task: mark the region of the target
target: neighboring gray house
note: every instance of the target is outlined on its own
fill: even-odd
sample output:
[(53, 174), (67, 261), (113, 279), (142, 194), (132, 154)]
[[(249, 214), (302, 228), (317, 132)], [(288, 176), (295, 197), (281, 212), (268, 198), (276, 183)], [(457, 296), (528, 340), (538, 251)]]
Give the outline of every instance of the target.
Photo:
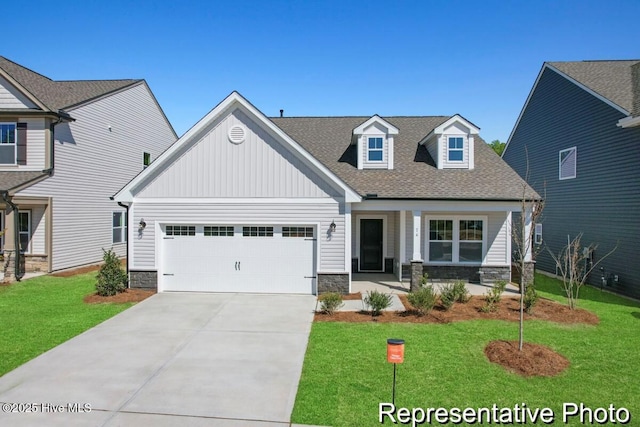
[[(125, 209), (110, 202), (109, 197), (127, 182), (178, 138), (144, 80), (55, 81), (0, 56), (0, 230), (5, 230), (0, 242), (4, 277), (10, 280), (32, 271), (48, 272), (101, 261), (104, 249), (113, 248), (121, 257), (126, 254), (127, 218)], [(15, 247), (21, 247), (16, 258)]]
[[(508, 141), (502, 157), (523, 177), (527, 174), (527, 156), (529, 167), (529, 183), (547, 200), (540, 229), (545, 246), (557, 254), (567, 243), (567, 235), (571, 238), (583, 232), (582, 244), (598, 243), (598, 249), (591, 255), (596, 262), (619, 243), (617, 250), (602, 263), (606, 285), (611, 290), (640, 298), (640, 254), (638, 250), (640, 239), (640, 93), (640, 60), (614, 61), (548, 62), (543, 65)], [(537, 257), (537, 268), (555, 274), (555, 264), (545, 248)], [(588, 279), (591, 284), (599, 286), (603, 283), (601, 270), (597, 268)]]
[(235, 91), (196, 124), (150, 166), (113, 196), (115, 201), (129, 206), (130, 282), (132, 287), (150, 286), (162, 291), (208, 291), (284, 293), (350, 292), (351, 272), (389, 272), (401, 277), (419, 277), (424, 267), (432, 278), (457, 278), (488, 281), (510, 278), (511, 254), (510, 223), (512, 212), (519, 211), (523, 190), (530, 199), (538, 195), (482, 141), (475, 125), (459, 115), (431, 117), (294, 117), (268, 118)]

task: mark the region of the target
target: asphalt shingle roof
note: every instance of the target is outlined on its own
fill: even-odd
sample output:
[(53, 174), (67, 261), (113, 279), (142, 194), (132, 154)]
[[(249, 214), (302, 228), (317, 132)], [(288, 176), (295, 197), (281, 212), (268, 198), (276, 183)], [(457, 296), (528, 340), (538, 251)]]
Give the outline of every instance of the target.
[[(549, 62), (547, 63), (607, 99), (629, 112), (634, 110), (633, 99), (634, 101), (634, 82), (633, 78), (632, 67), (640, 62), (640, 60), (617, 60), (613, 61), (588, 61), (566, 62)], [(635, 91), (638, 91), (638, 81), (635, 84)], [(639, 78), (637, 72), (635, 79)]]
[(141, 81), (140, 79), (106, 80), (55, 81), (20, 65), (0, 55), (0, 68), (43, 104), (51, 111), (56, 112), (104, 95), (123, 88)]
[(41, 171), (0, 171), (0, 191), (11, 191), (19, 187), (36, 179), (41, 177), (48, 176), (48, 174), (45, 174)]
[(451, 117), (445, 116), (427, 116), (423, 117), (382, 117), (400, 130), (394, 137), (394, 170), (378, 169), (358, 170), (356, 163), (356, 147), (350, 144), (353, 130), (370, 117), (297, 117), (271, 118), (274, 123), (362, 196), (373, 192), (380, 198), (415, 199), (522, 200), (524, 188), (528, 199), (540, 198), (532, 188), (525, 184), (518, 174), (509, 166), (479, 137), (475, 136), (475, 166), (474, 170), (452, 169), (438, 169), (425, 147), (417, 144), (436, 127)]

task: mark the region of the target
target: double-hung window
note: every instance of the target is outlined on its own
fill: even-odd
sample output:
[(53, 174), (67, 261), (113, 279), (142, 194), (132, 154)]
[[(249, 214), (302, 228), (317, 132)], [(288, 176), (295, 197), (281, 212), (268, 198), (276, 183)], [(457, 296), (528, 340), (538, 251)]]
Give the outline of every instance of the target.
[(453, 246), (453, 220), (429, 220), (429, 261), (440, 262), (452, 262)]
[(463, 137), (448, 137), (448, 161), (452, 161), (461, 162), (464, 160), (464, 142)]
[(479, 220), (459, 220), (459, 262), (476, 262), (478, 263), (482, 261), (483, 243), (483, 221)]
[(367, 161), (383, 162), (383, 137), (368, 137), (368, 142)]
[(16, 158), (16, 139), (17, 141), (16, 130), (17, 127), (15, 123), (0, 123), (0, 164), (7, 164), (14, 165), (17, 163)]
[(113, 238), (112, 243), (121, 243), (127, 241), (127, 216), (125, 212), (113, 212), (112, 220)]
[(576, 178), (577, 156), (577, 147), (571, 147), (573, 148), (566, 149), (559, 151), (559, 178), (560, 180)]
[(482, 263), (485, 250), (486, 232), (486, 218), (478, 217), (459, 216), (447, 218), (431, 218), (427, 220), (428, 234), (427, 250), (428, 256), (428, 261), (434, 263), (461, 263), (478, 264)]

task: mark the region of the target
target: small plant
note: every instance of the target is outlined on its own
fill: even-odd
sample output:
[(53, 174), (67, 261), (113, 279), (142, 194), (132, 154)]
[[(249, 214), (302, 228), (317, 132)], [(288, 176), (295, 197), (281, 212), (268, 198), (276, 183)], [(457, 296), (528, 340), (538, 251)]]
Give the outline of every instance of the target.
[(489, 289), (485, 295), (485, 305), (481, 309), (482, 312), (495, 312), (497, 309), (497, 304), (500, 302), (502, 294), (506, 288), (507, 282), (505, 281), (497, 281), (492, 288)]
[(333, 315), (337, 309), (341, 308), (344, 304), (343, 302), (342, 295), (338, 293), (334, 292), (330, 292), (322, 295), (319, 298), (321, 305), (321, 311), (329, 315)]
[(372, 316), (379, 316), (383, 310), (387, 309), (391, 304), (392, 300), (392, 296), (389, 294), (382, 293), (378, 291), (374, 290), (366, 293), (368, 295), (364, 298), (364, 302), (366, 306), (370, 308)]
[(524, 297), (524, 309), (528, 314), (532, 314), (535, 305), (539, 297), (536, 291), (533, 283), (526, 286)]
[(421, 279), (421, 286), (423, 287), (427, 285), (428, 279), (428, 274), (426, 273), (424, 273)]
[(431, 311), (435, 304), (437, 299), (437, 295), (432, 286), (428, 285), (429, 286), (422, 286), (418, 291), (412, 292), (407, 294), (407, 298), (409, 302), (418, 313), (419, 316), (423, 316)]
[(456, 296), (455, 300), (456, 302), (465, 303), (469, 302), (471, 296), (467, 290), (465, 282), (461, 280), (459, 280), (454, 283), (453, 287)]
[(456, 301), (457, 297), (455, 286), (454, 284), (449, 283), (441, 287), (440, 297), (443, 308), (447, 311), (451, 308)]
[(103, 259), (104, 263), (101, 267), (97, 277), (96, 290), (98, 295), (103, 296), (111, 296), (124, 291), (128, 280), (127, 273), (122, 269), (120, 261), (116, 253), (110, 249), (106, 252), (103, 248)]

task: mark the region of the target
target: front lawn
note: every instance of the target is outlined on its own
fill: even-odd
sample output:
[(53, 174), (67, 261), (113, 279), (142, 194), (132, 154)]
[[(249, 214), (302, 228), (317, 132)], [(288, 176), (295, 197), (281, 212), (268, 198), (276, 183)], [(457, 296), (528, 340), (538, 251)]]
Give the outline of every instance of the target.
[[(518, 340), (518, 323), (489, 320), (468, 321), (445, 324), (411, 324), (318, 322), (313, 325), (292, 418), (295, 423), (341, 427), (378, 425), (379, 403), (391, 402), (393, 367), (386, 362), (386, 338), (400, 338), (405, 340), (405, 362), (398, 366), (396, 407), (415, 408), (490, 408), (495, 404), (500, 408), (510, 408), (525, 403), (528, 409), (551, 408), (555, 416), (555, 425), (583, 425), (577, 417), (570, 418), (568, 424), (562, 424), (562, 408), (564, 403), (582, 404), (592, 409), (603, 407), (608, 409), (610, 404), (628, 409), (632, 417), (631, 425), (640, 425), (640, 304), (591, 288), (584, 288), (578, 306), (597, 313), (601, 323), (595, 326), (556, 324), (544, 321), (526, 321), (525, 326), (525, 341), (546, 345), (569, 359), (571, 366), (560, 376), (549, 378), (522, 378), (488, 362), (482, 350), (492, 340)], [(565, 302), (557, 281), (537, 274), (536, 285), (543, 297)], [(527, 423), (519, 425), (550, 425)]]
[(87, 304), (82, 301), (85, 296), (95, 292), (95, 272), (65, 278), (61, 277), (43, 276), (0, 287), (0, 376), (52, 348), (111, 317), (131, 306), (133, 304)]

